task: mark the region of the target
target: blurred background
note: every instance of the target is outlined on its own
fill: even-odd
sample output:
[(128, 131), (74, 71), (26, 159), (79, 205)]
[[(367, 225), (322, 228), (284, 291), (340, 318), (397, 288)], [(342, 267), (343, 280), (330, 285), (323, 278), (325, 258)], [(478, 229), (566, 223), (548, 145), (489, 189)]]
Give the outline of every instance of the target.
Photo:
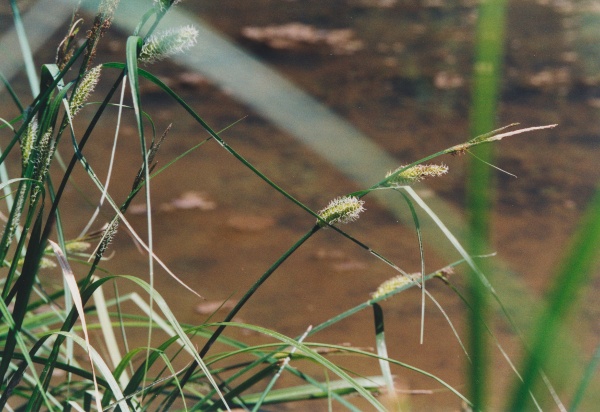
[[(183, 2), (171, 22), (181, 24), (190, 20), (202, 28), (198, 45), (183, 58), (146, 67), (182, 96), (226, 141), (275, 182), (313, 210), (320, 210), (334, 197), (368, 187), (390, 170), (469, 139), (469, 112), (478, 1), (396, 0), (224, 0)], [(496, 146), (494, 164), (519, 178), (494, 170), (495, 193), (492, 214), (492, 252), (502, 268), (489, 277), (525, 331), (531, 320), (600, 177), (600, 1), (523, 0), (509, 1), (497, 127), (517, 122), (526, 127), (557, 123), (559, 127), (505, 139)], [(211, 313), (208, 303), (235, 299), (314, 223), (314, 219), (277, 194), (211, 140), (153, 180), (155, 252), (177, 275), (207, 300), (200, 301), (162, 273), (157, 286), (183, 322), (197, 325)], [(332, 231), (322, 231), (278, 270), (239, 315), (241, 321), (258, 324), (292, 336), (366, 300), (379, 284), (396, 273)], [(426, 311), (425, 344), (419, 345), (420, 293), (412, 290), (384, 303), (390, 356), (433, 373), (464, 392), (464, 356), (443, 315), (429, 302)], [(408, 208), (398, 194), (367, 198), (365, 215), (345, 230), (410, 273), (420, 271), (419, 248)], [(206, 138), (207, 134), (154, 85), (142, 83), (144, 108), (152, 117), (159, 131), (174, 123), (158, 159), (161, 166)], [(37, 66), (54, 61), (56, 47), (65, 35), (72, 7), (68, 2), (40, 1), (19, 1)], [(440, 159), (450, 167), (450, 173), (417, 188), (421, 195), (450, 227), (464, 227), (465, 167), (473, 158), (468, 155)], [(600, 336), (598, 293), (600, 281), (597, 275), (581, 297), (572, 325), (571, 357), (557, 386), (569, 385), (569, 376), (590, 357)], [(97, 62), (124, 61), (125, 40), (150, 2), (126, 1), (120, 6), (115, 23), (101, 45)], [(111, 191), (116, 200), (126, 195), (141, 161), (133, 114), (122, 130)], [(458, 410), (461, 402), (425, 377), (397, 368), (398, 382), (407, 390), (424, 391), (409, 398), (415, 411), (429, 405), (438, 410)], [(11, 39), (12, 20), (8, 6), (0, 5), (0, 68), (26, 103), (30, 94), (22, 67), (9, 65), (22, 60)], [(82, 172), (70, 192), (62, 213), (70, 217), (68, 238), (77, 236), (93, 212), (98, 194)], [(365, 312), (314, 337), (321, 341), (373, 347), (371, 312)], [(112, 272), (144, 276), (147, 260), (123, 230), (115, 242), (115, 257), (104, 265)], [(85, 153), (100, 177), (107, 169), (107, 157), (113, 145), (114, 121), (108, 115)], [(425, 269), (430, 272), (460, 258), (433, 227), (428, 228)], [(446, 286), (432, 281), (429, 287), (461, 332), (464, 304)], [(499, 355), (493, 375), (496, 395), (513, 376)], [(501, 321), (496, 333), (515, 361), (519, 356), (515, 338)], [(146, 231), (142, 203), (130, 209), (128, 218), (142, 234)], [(2, 89), (2, 118), (11, 118), (18, 113)], [(342, 360), (349, 369), (360, 369), (365, 359)], [(99, 229), (111, 214), (108, 207), (93, 226)], [(106, 88), (117, 73), (104, 70)], [(464, 281), (460, 267), (452, 280), (460, 286)], [(83, 7), (84, 28), (93, 20)], [(73, 152), (65, 141), (65, 157)]]

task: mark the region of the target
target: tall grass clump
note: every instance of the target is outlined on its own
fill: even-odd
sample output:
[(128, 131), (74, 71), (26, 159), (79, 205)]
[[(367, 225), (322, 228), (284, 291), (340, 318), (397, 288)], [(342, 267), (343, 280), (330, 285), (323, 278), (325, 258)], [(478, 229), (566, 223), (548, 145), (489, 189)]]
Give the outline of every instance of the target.
[[(1, 289), (0, 310), (0, 408), (4, 410), (216, 410), (260, 410), (263, 406), (312, 399), (327, 399), (353, 411), (359, 409), (345, 394), (358, 394), (374, 411), (398, 408), (393, 371), (409, 370), (424, 375), (469, 408), (485, 409), (485, 398), (476, 381), (485, 376), (474, 366), (471, 393), (467, 394), (443, 381), (432, 371), (422, 370), (388, 356), (382, 302), (410, 288), (420, 289), (422, 302), (432, 302), (444, 315), (462, 346), (460, 335), (447, 314), (425, 285), (435, 278), (450, 284), (447, 276), (460, 265), (468, 267), (480, 296), (491, 297), (502, 307), (502, 302), (481, 267), (481, 259), (468, 251), (410, 185), (427, 178), (434, 178), (448, 173), (448, 167), (434, 159), (448, 155), (458, 155), (517, 134), (554, 127), (550, 125), (517, 129), (502, 128), (487, 132), (389, 172), (369, 188), (337, 197), (316, 212), (265, 176), (221, 137), (172, 89), (145, 68), (176, 53), (192, 50), (199, 34), (193, 26), (159, 29), (161, 19), (178, 1), (156, 0), (140, 13), (140, 23), (126, 41), (126, 55), (123, 62), (95, 64), (99, 44), (107, 34), (119, 5), (117, 0), (101, 0), (93, 22), (83, 31), (83, 22), (74, 17), (63, 41), (57, 46), (56, 61), (44, 64), (37, 74), (27, 47), (22, 47), (34, 99), (25, 104), (7, 79), (1, 78), (20, 115), (3, 121), (0, 130), (4, 228), (0, 240)], [(159, 169), (155, 160), (170, 129), (158, 134), (151, 113), (145, 113), (140, 91), (141, 82), (154, 83), (174, 105), (183, 108), (210, 138), (194, 147), (199, 151), (207, 140), (214, 141), (243, 166), (315, 220), (306, 233), (258, 277), (221, 321), (183, 325), (154, 286), (155, 266), (159, 266), (192, 293), (196, 293), (175, 276), (155, 253), (151, 203), (152, 181), (166, 169), (175, 166), (183, 154)], [(320, 230), (332, 231), (385, 264), (393, 275), (361, 303), (295, 337), (250, 324), (234, 322), (234, 317), (285, 261)], [(514, 368), (517, 384), (510, 401), (516, 411), (546, 395), (532, 390), (535, 379), (544, 371), (555, 332), (568, 311), (568, 298), (579, 289), (592, 264), (599, 235), (600, 198), (596, 200), (560, 273), (548, 304), (554, 309), (543, 313), (538, 332), (527, 347), (523, 371)], [(407, 273), (399, 265), (343, 229), (368, 211), (367, 197), (374, 191), (397, 192), (413, 217), (421, 255), (421, 273)], [(89, 160), (86, 148), (91, 140), (105, 137), (94, 133), (109, 108), (118, 113), (115, 129), (118, 137), (125, 112), (133, 114), (140, 149), (134, 160), (139, 168), (131, 177), (129, 194), (117, 200), (109, 190), (110, 178), (102, 181), (95, 171), (97, 164)], [(75, 173), (82, 173), (97, 190), (96, 210), (79, 236), (67, 239), (61, 205)], [(314, 341), (308, 338), (363, 310), (373, 310), (375, 351)], [(115, 275), (104, 264), (109, 255), (119, 260), (119, 250), (111, 250), (111, 241), (119, 230), (129, 233), (147, 256), (147, 280), (130, 274)], [(422, 214), (433, 221), (459, 254), (458, 260), (426, 274), (420, 224)], [(363, 371), (348, 370), (332, 360), (330, 353), (358, 356), (374, 362), (382, 373), (365, 377)], [(483, 313), (485, 302), (476, 295), (459, 293), (478, 325), (477, 334), (494, 334)], [(146, 235), (137, 234), (125, 214), (136, 196), (146, 202)], [(236, 328), (262, 333), (269, 342), (257, 345), (231, 338), (224, 332)], [(299, 359), (319, 365), (331, 378), (321, 382), (303, 371)], [(112, 215), (99, 230), (91, 231), (102, 205), (109, 206)], [(146, 343), (133, 348), (126, 337), (141, 327), (146, 333)], [(575, 411), (594, 372), (587, 370), (572, 404)], [(64, 283), (58, 289), (49, 288), (48, 272), (55, 265)], [(465, 350), (474, 365), (487, 360), (470, 353), (482, 345), (476, 339)], [(282, 375), (296, 377), (302, 384), (283, 387), (278, 384)], [(15, 0), (11, 0), (16, 27), (23, 27)], [(119, 294), (119, 286), (126, 284), (138, 292)], [(82, 122), (82, 112), (89, 116), (83, 129), (73, 121)], [(107, 93), (94, 102), (101, 84)], [(27, 43), (24, 29), (20, 31), (22, 46)], [(112, 166), (115, 154), (104, 162)], [(386, 393), (386, 402), (376, 395)], [(125, 93), (132, 104), (125, 105)], [(108, 77), (113, 83), (102, 84)]]

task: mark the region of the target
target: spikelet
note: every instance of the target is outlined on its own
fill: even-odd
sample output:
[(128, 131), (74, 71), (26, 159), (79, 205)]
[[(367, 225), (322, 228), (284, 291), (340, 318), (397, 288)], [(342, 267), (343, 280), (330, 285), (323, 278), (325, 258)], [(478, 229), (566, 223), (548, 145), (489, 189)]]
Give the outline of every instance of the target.
[(67, 252), (68, 253), (76, 253), (83, 252), (90, 248), (91, 246), (92, 245), (88, 242), (82, 241), (73, 241), (66, 243), (65, 247)]
[(74, 93), (70, 105), (70, 111), (72, 117), (76, 115), (81, 109), (95, 88), (98, 83), (100, 77), (101, 71), (101, 64), (91, 69), (85, 74)]
[(25, 202), (25, 197), (26, 187), (22, 186), (18, 192), (15, 203), (13, 204), (13, 208), (15, 212), (10, 223), (6, 225), (2, 237), (5, 237), (7, 239), (6, 244), (7, 249), (11, 245), (16, 231), (19, 225), (21, 217)]
[(111, 20), (114, 16), (116, 10), (120, 2), (120, 0), (103, 0), (99, 5), (98, 9), (98, 13), (101, 14), (104, 19), (108, 19)]
[(418, 278), (419, 280), (421, 276), (420, 272), (408, 275), (399, 275), (389, 279), (384, 282), (378, 287), (376, 291), (372, 293), (372, 299), (376, 299), (386, 295), (398, 289), (407, 285), (415, 283)]
[(153, 63), (164, 59), (172, 55), (183, 52), (195, 45), (197, 41), (198, 31), (195, 27), (190, 25), (184, 26), (177, 29), (170, 29), (151, 36), (145, 42), (140, 53), (139, 60), (144, 63)]
[[(52, 134), (52, 128), (50, 127), (40, 139), (36, 147), (38, 153), (32, 177), (35, 180), (42, 183), (45, 179), (50, 166), (54, 152), (56, 142), (51, 138)], [(30, 197), (30, 201), (33, 203), (36, 199), (37, 195), (39, 194), (41, 185), (37, 185), (33, 186)]]
[(102, 238), (98, 247), (96, 251), (96, 256), (100, 258), (104, 255), (104, 253), (112, 241), (117, 231), (119, 224), (120, 219), (116, 218), (110, 224), (104, 231)]
[[(321, 218), (331, 225), (338, 223), (345, 224), (357, 220), (361, 212), (365, 210), (363, 201), (354, 196), (347, 196), (343, 197), (339, 197), (332, 200), (325, 209), (318, 212)], [(316, 223), (322, 227), (326, 227), (326, 225), (320, 221)]]
[(30, 122), (27, 127), (27, 129), (21, 140), (21, 155), (23, 169), (26, 168), (36, 139), (38, 130), (38, 126), (37, 119), (33, 118)]
[(88, 44), (84, 61), (87, 61), (86, 69), (89, 69), (96, 54), (98, 42), (104, 34), (110, 27), (116, 10), (119, 4), (120, 0), (102, 0), (99, 5), (97, 14), (96, 14), (92, 28), (87, 32)]
[(438, 165), (434, 164), (429, 165), (416, 165), (405, 170), (401, 170), (407, 166), (402, 166), (391, 172), (387, 172), (385, 185), (389, 187), (396, 187), (408, 185), (421, 181), (428, 177), (442, 176), (448, 172), (448, 167), (443, 164)]

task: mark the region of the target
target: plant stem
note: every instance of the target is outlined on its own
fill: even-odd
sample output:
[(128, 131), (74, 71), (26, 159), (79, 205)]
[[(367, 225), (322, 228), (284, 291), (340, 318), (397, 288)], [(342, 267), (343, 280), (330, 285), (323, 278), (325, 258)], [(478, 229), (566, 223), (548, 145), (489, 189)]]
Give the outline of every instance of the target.
[[(295, 252), (298, 248), (321, 228), (319, 225), (315, 225), (305, 234), (290, 248), (252, 285), (225, 318), (223, 322), (230, 322), (234, 317), (262, 284), (278, 269), (283, 262)], [(207, 353), (226, 327), (224, 324), (217, 328), (217, 329), (209, 339), (199, 353), (200, 357), (204, 358)], [(198, 364), (194, 362), (188, 369), (179, 383), (182, 388), (192, 376)], [(164, 411), (168, 411), (175, 399), (175, 390), (169, 396), (163, 409)]]

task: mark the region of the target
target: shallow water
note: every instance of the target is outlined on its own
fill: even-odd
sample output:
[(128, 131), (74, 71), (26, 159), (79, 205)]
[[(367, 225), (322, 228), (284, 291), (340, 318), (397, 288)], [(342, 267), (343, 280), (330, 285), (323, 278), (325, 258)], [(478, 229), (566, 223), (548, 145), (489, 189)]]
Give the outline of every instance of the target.
[[(473, 2), (342, 0), (329, 2), (264, 0), (243, 2), (226, 0), (218, 2), (188, 2), (183, 5), (344, 118), (404, 164), (468, 139), (469, 84), (476, 13)], [(505, 67), (497, 125), (519, 122), (525, 127), (558, 122), (560, 127), (504, 140), (497, 147), (495, 165), (518, 176), (517, 180), (498, 171), (491, 251), (510, 268), (492, 278), (508, 305), (518, 310), (523, 301), (536, 301), (550, 284), (554, 269), (600, 176), (597, 160), (600, 149), (598, 109), (600, 105), (597, 47), (599, 35), (595, 2), (511, 1), (509, 6)], [(235, 299), (313, 224), (314, 220), (254, 176), (214, 142), (209, 142), (152, 181), (155, 251), (172, 271), (209, 301)], [(276, 272), (240, 313), (239, 320), (264, 326), (293, 336), (367, 299), (380, 283), (396, 274), (364, 251), (330, 231), (321, 231)], [(215, 130), (227, 128), (222, 137), (281, 187), (316, 211), (332, 198), (362, 188), (310, 149), (230, 96), (236, 94), (218, 87), (186, 69), (165, 63), (150, 68), (183, 96)], [(384, 303), (390, 356), (435, 374), (465, 393), (464, 367), (466, 359), (441, 313), (429, 302), (426, 310), (425, 343), (419, 346), (420, 294), (413, 290)], [(397, 223), (397, 218), (371, 199), (364, 216), (346, 229), (353, 235), (409, 272), (421, 270), (415, 231)], [(284, 24), (296, 21), (320, 29), (349, 29), (363, 47), (344, 55), (326, 45), (303, 45), (295, 50), (275, 49), (242, 37), (242, 28)], [(152, 114), (159, 131), (173, 121), (173, 129), (158, 158), (161, 166), (206, 137), (204, 132), (153, 87), (144, 86), (144, 109)], [(577, 336), (578, 364), (589, 357), (600, 334), (598, 326), (597, 278), (586, 293), (570, 334)], [(409, 397), (413, 409), (458, 410), (461, 403), (428, 378), (397, 368), (398, 383), (411, 390), (434, 389), (436, 393)], [(373, 347), (372, 314), (366, 312), (314, 336), (316, 341)], [(119, 200), (128, 190), (140, 156), (132, 122), (124, 128), (118, 148), (128, 156), (117, 159), (112, 195)], [(183, 322), (195, 324), (207, 318), (195, 309), (200, 302), (161, 271), (156, 285)], [(433, 192), (459, 210), (463, 209), (465, 157), (445, 158), (452, 173), (427, 183)], [(146, 259), (123, 232), (115, 242), (115, 257), (105, 265), (115, 273), (146, 275)], [(433, 281), (429, 288), (462, 333), (463, 304), (447, 287)], [(94, 210), (73, 189), (62, 213), (74, 217), (70, 235), (75, 236)], [(86, 150), (98, 174), (103, 176), (112, 140), (96, 139)], [(426, 269), (440, 268), (450, 261), (447, 246), (429, 245), (426, 250)], [(125, 54), (123, 39), (105, 41), (100, 59), (107, 62)], [(193, 191), (206, 207), (184, 209), (163, 207)], [(494, 371), (494, 386), (502, 389), (512, 376), (499, 356)], [(500, 324), (497, 333), (513, 359), (518, 359), (513, 336)], [(344, 365), (376, 375), (377, 365), (349, 358)], [(142, 234), (146, 231), (144, 215), (131, 214), (130, 221)], [(97, 195), (80, 174), (76, 181), (91, 198)], [(516, 315), (523, 324), (534, 317), (529, 312)], [(111, 120), (99, 134), (113, 135)], [(460, 285), (465, 271), (458, 270), (453, 280)], [(314, 375), (325, 380), (322, 370), (314, 370)]]

